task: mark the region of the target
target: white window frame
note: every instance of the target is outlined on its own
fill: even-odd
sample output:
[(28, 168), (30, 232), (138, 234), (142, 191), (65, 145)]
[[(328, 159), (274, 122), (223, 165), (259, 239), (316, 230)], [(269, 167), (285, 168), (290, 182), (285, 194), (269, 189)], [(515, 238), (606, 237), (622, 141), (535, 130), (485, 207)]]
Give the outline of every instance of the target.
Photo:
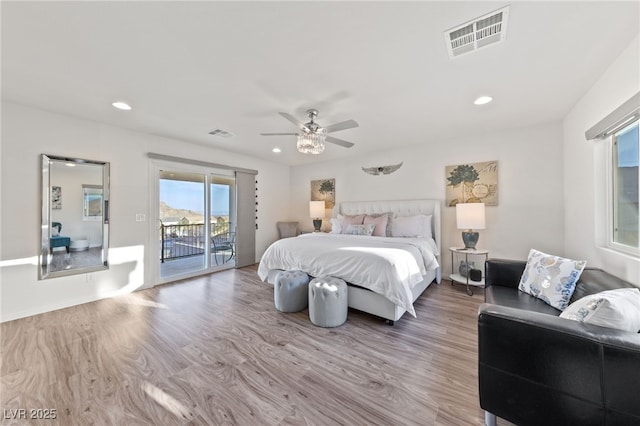
[[(103, 216), (102, 211), (104, 207), (103, 191), (103, 187), (100, 185), (92, 185), (82, 184), (83, 193), (82, 197), (83, 203), (83, 212), (82, 221), (101, 221)], [(92, 197), (98, 196), (100, 199), (100, 209), (99, 214), (91, 214), (90, 209), (90, 197), (94, 196)]]
[[(617, 204), (617, 194), (615, 190), (615, 173), (614, 158), (615, 160), (614, 150), (616, 146), (614, 143), (615, 134), (624, 129), (620, 129), (609, 136), (606, 141), (607, 145), (605, 160), (606, 160), (606, 191), (607, 209), (606, 218), (607, 240), (607, 246), (612, 250), (638, 258), (640, 258), (640, 247), (632, 247), (628, 245), (618, 243), (614, 241), (615, 236), (616, 218), (614, 209)], [(628, 123), (631, 126), (636, 121)]]

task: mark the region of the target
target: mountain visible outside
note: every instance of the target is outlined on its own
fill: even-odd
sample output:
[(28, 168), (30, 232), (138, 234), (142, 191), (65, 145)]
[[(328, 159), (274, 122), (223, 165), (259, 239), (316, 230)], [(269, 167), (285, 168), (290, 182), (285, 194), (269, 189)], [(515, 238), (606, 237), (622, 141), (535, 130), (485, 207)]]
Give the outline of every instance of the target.
[[(204, 223), (203, 183), (164, 179), (160, 179), (160, 201), (159, 216), (165, 225), (178, 223), (187, 224)], [(212, 222), (223, 222), (227, 223), (229, 220), (229, 186), (225, 185), (211, 184), (212, 216)]]
[(164, 202), (160, 200), (160, 219), (164, 222), (162, 223), (169, 224), (166, 222), (173, 222), (178, 221), (185, 218), (191, 223), (204, 223), (204, 217), (202, 213), (191, 210), (176, 208), (171, 207)]

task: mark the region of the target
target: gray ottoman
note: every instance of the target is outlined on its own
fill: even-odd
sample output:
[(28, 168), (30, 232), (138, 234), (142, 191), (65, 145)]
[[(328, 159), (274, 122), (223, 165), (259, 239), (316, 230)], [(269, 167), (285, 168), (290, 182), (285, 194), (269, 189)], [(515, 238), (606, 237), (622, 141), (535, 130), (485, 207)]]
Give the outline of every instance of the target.
[(309, 292), (309, 316), (312, 323), (317, 326), (324, 327), (336, 327), (341, 325), (347, 320), (348, 302), (348, 292), (346, 283), (341, 279), (335, 277), (326, 276), (313, 279), (309, 284), (308, 290)]
[(282, 312), (297, 312), (305, 309), (308, 304), (308, 289), (309, 277), (304, 271), (295, 270), (293, 271), (281, 271), (276, 277), (274, 287), (274, 300), (276, 309)]

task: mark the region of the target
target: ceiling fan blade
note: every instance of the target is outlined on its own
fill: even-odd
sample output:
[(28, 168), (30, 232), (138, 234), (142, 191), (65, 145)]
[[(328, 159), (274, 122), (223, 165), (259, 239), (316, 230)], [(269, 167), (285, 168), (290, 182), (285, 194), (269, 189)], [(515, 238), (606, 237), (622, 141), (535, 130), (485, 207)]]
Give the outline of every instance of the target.
[(355, 145), (354, 143), (350, 142), (340, 139), (330, 136), (326, 136), (324, 141), (336, 144), (344, 147), (349, 148)]
[(323, 128), (324, 132), (327, 133), (358, 127), (359, 125), (356, 121), (352, 120), (349, 120), (331, 125), (324, 127)]
[(291, 115), (285, 112), (279, 112), (280, 115), (297, 126), (300, 130), (307, 132), (311, 131), (310, 130), (306, 125)]
[(259, 135), (266, 136), (284, 135), (297, 135), (297, 133), (259, 133), (261, 134)]

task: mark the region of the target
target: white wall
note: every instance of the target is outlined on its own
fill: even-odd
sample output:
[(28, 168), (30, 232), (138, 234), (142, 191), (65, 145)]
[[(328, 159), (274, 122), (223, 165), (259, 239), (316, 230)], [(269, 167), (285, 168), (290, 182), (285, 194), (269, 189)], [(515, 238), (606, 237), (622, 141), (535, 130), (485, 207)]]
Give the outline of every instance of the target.
[[(140, 133), (10, 103), (2, 102), (2, 128), (0, 246), (0, 287), (1, 291), (0, 320), (4, 321), (90, 301), (155, 285), (150, 280), (151, 275), (148, 246), (150, 225), (146, 222), (135, 222), (135, 213), (144, 213), (150, 218), (149, 161), (145, 153), (152, 152), (258, 170), (260, 205), (258, 224), (260, 228), (256, 233), (256, 260), (259, 260), (266, 247), (277, 238), (275, 222), (287, 214), (286, 209), (290, 202), (288, 192), (281, 189), (289, 187), (289, 167), (283, 165), (193, 144)], [(40, 176), (39, 157), (41, 153), (111, 162), (110, 235), (110, 270), (37, 281), (37, 255), (39, 250), (40, 196)]]
[(584, 132), (594, 125), (640, 90), (640, 43), (637, 37), (590, 90), (581, 99), (567, 116), (563, 124), (565, 153), (564, 166), (565, 171), (564, 184), (566, 198), (565, 215), (565, 247), (568, 254), (576, 258), (586, 259), (589, 266), (599, 267), (640, 287), (640, 259), (618, 253), (606, 248), (606, 229), (607, 223), (605, 215), (606, 204), (605, 189), (606, 182), (605, 165), (606, 143), (602, 141), (586, 141)]
[[(299, 221), (302, 229), (313, 230), (308, 213), (308, 202), (310, 198), (310, 181), (323, 178), (336, 178), (336, 201), (395, 200), (425, 198), (434, 198), (442, 201), (443, 273), (448, 274), (451, 261), (448, 248), (462, 245), (460, 233), (455, 224), (455, 208), (444, 206), (446, 181), (445, 167), (449, 165), (497, 160), (499, 165), (499, 205), (486, 208), (487, 229), (481, 232), (478, 247), (490, 249), (490, 257), (526, 259), (529, 249), (533, 247), (546, 252), (562, 255), (564, 251), (563, 209), (562, 128), (559, 122), (460, 139), (453, 137), (449, 140), (427, 141), (409, 148), (394, 149), (353, 159), (293, 167), (291, 173), (291, 219)], [(381, 166), (402, 162), (405, 164), (393, 174), (376, 176), (365, 174), (360, 167)], [(328, 219), (322, 226), (329, 226)]]

